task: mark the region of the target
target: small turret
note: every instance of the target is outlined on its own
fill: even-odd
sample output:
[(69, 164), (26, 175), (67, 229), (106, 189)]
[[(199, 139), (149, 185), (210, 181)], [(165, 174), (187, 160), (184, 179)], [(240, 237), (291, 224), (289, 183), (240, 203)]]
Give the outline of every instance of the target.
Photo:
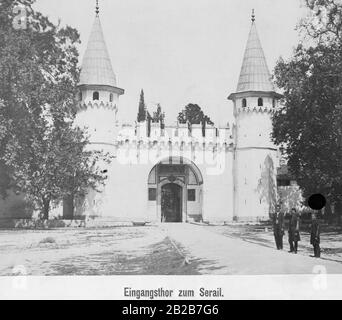
[(270, 115), (276, 107), (279, 100), (282, 96), (276, 92), (273, 84), (271, 80), (271, 76), (261, 44), (256, 27), (254, 9), (252, 15), (252, 23), (246, 47), (240, 74), (236, 92), (231, 94), (228, 99), (233, 101), (234, 105), (234, 115), (236, 119), (237, 131), (236, 142), (238, 146), (268, 146), (270, 141), (269, 137), (270, 131)]
[(228, 99), (232, 100), (234, 104), (234, 115), (235, 119), (234, 134), (235, 149), (234, 164), (234, 215), (237, 220), (267, 220), (276, 202), (276, 173), (277, 149), (271, 140), (272, 126), (272, 120), (271, 115), (276, 107), (281, 95), (275, 92), (275, 88), (271, 80), (271, 75), (268, 68), (256, 27), (254, 9), (253, 11), (251, 28), (246, 47), (236, 92), (231, 94)]
[(114, 129), (118, 124), (118, 107), (119, 97), (124, 94), (124, 90), (117, 86), (117, 80), (109, 56), (102, 29), (99, 13), (99, 6), (97, 1), (96, 8), (96, 14), (88, 44), (83, 59), (81, 68), (80, 81), (78, 86), (79, 90), (79, 111), (76, 120), (78, 126), (87, 127), (90, 135), (90, 141), (93, 143), (107, 143), (113, 140)]

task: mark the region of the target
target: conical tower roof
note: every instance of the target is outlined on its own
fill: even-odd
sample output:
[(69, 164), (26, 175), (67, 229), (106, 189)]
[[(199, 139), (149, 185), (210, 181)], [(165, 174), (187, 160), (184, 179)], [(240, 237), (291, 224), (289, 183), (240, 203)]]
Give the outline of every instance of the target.
[(256, 91), (262, 91), (271, 92), (275, 91), (274, 85), (271, 80), (271, 76), (269, 71), (265, 57), (258, 34), (255, 22), (255, 17), (253, 12), (252, 20), (252, 24), (248, 39), (241, 70), (238, 84), (237, 88), (237, 92)]
[(117, 86), (116, 77), (113, 70), (111, 62), (105, 41), (99, 16), (97, 12), (90, 37), (88, 43), (86, 51), (84, 55), (82, 64), (80, 77), (80, 81), (79, 85), (105, 85), (115, 87)]

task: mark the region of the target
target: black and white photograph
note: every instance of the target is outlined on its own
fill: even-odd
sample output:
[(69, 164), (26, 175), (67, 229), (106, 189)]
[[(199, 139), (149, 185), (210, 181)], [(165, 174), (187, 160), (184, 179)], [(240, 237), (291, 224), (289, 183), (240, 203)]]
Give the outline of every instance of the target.
[[(0, 299), (53, 298), (61, 299), (101, 297), (120, 300), (195, 299), (342, 299), (342, 0), (0, 0)], [(135, 315), (133, 308), (122, 313)], [(68, 290), (62, 290), (68, 281)]]

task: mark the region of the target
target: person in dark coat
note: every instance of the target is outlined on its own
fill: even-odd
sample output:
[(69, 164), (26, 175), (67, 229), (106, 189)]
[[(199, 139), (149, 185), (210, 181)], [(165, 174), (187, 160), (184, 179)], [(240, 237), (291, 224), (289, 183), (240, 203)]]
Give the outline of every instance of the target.
[(313, 213), (312, 216), (311, 232), (310, 241), (311, 245), (313, 245), (314, 251), (314, 257), (320, 258), (320, 225), (317, 219), (317, 217), (315, 213)]
[(273, 230), (276, 244), (277, 250), (282, 250), (283, 248), (284, 225), (284, 215), (282, 211), (281, 210), (281, 206), (279, 205), (276, 206), (276, 211), (273, 215)]
[(288, 234), (289, 238), (290, 250), (289, 252), (294, 252), (296, 255), (298, 248), (298, 243), (301, 239), (300, 240), (299, 226), (300, 218), (295, 208), (294, 207), (291, 211), (290, 215), (289, 226)]

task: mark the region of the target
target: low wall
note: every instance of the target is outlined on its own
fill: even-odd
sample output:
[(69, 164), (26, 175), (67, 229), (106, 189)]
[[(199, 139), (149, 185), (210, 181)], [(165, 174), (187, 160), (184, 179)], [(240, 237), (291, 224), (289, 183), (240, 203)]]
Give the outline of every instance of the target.
[(69, 228), (99, 228), (122, 227), (128, 227), (136, 225), (143, 225), (150, 224), (150, 222), (142, 222), (141, 220), (131, 221), (120, 220), (115, 219), (93, 218), (70, 220), (51, 220), (29, 219), (18, 219), (0, 218), (0, 229), (46, 229)]
[(29, 219), (8, 219), (0, 219), (0, 229), (43, 229), (66, 228), (78, 228), (87, 226), (85, 220), (51, 220)]

